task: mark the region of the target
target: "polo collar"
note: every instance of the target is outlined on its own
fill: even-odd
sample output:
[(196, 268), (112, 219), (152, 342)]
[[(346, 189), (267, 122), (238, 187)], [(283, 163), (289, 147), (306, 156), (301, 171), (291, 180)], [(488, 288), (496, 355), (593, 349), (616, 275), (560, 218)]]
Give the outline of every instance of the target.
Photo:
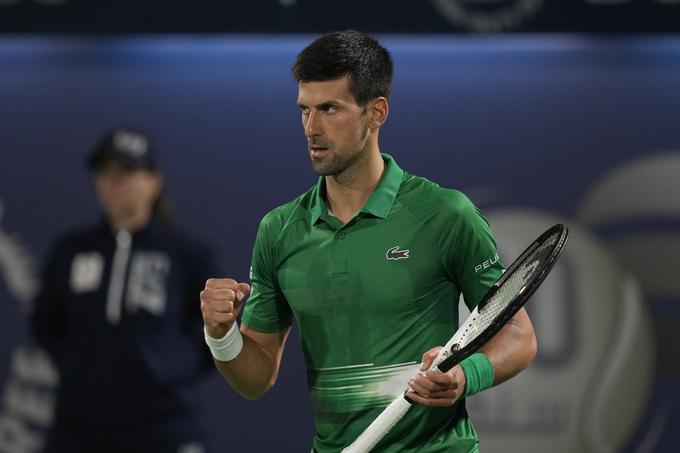
[[(379, 183), (360, 211), (362, 213), (370, 214), (376, 217), (383, 218), (387, 217), (394, 203), (395, 199), (403, 178), (404, 172), (390, 155), (382, 153), (381, 155), (385, 163), (385, 170)], [(316, 224), (323, 215), (328, 215), (328, 212), (325, 200), (325, 177), (320, 176), (314, 191), (314, 195), (311, 208), (311, 225)]]

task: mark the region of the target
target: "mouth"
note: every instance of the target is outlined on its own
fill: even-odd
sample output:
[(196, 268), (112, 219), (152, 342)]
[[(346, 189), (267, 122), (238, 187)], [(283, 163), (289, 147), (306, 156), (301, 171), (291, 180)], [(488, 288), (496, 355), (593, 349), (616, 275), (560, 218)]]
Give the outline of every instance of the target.
[(315, 158), (319, 158), (324, 156), (329, 152), (329, 148), (327, 147), (315, 146), (310, 146), (309, 149), (312, 157)]

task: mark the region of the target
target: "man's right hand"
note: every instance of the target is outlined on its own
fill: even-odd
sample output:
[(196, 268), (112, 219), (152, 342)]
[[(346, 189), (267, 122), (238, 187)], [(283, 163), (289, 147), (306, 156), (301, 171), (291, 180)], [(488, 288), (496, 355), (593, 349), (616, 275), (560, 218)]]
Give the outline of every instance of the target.
[(210, 337), (218, 339), (224, 337), (232, 326), (243, 307), (245, 298), (250, 291), (250, 286), (246, 283), (239, 283), (232, 279), (226, 278), (224, 279), (212, 278), (206, 281), (205, 289), (200, 293), (201, 307), (202, 315), (207, 332)]

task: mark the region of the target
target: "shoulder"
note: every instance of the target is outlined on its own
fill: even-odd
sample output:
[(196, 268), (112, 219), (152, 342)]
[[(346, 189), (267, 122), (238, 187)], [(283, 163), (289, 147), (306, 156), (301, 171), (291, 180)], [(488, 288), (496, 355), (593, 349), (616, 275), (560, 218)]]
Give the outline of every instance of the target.
[(70, 250), (74, 250), (91, 247), (92, 244), (100, 244), (103, 239), (111, 234), (103, 226), (97, 225), (90, 226), (80, 227), (60, 233), (52, 240), (51, 245), (52, 250), (64, 252)]
[(268, 234), (276, 236), (291, 225), (301, 220), (308, 219), (311, 214), (311, 211), (316, 194), (316, 186), (310, 187), (310, 189), (294, 199), (271, 210), (264, 216), (260, 223), (260, 232), (267, 232)]
[(400, 202), (413, 211), (420, 213), (437, 213), (438, 215), (455, 216), (461, 216), (465, 217), (478, 214), (479, 210), (467, 196), (459, 190), (441, 187), (440, 185), (423, 177), (405, 174), (403, 182), (398, 195)]
[(165, 226), (163, 233), (168, 244), (173, 245), (190, 254), (202, 254), (209, 253), (213, 246), (209, 241), (191, 230), (184, 227), (172, 226)]
[(215, 258), (215, 253), (216, 247), (214, 243), (190, 228), (189, 225), (171, 223), (167, 223), (160, 221), (155, 221), (145, 232), (139, 235), (136, 239), (138, 247), (154, 250), (167, 253), (174, 259), (178, 259), (187, 261), (195, 266), (213, 262)]

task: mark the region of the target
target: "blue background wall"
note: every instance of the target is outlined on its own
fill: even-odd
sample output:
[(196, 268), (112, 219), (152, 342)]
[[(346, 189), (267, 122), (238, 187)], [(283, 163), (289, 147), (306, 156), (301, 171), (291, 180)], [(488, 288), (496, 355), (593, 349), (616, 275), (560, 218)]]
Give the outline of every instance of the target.
[[(96, 218), (97, 206), (82, 159), (102, 131), (116, 125), (139, 125), (150, 132), (160, 148), (170, 197), (174, 202), (180, 222), (215, 243), (230, 276), (246, 280), (252, 244), (259, 220), (270, 209), (314, 185), (295, 99), (297, 92), (288, 70), (296, 54), (313, 37), (233, 37), (84, 38), (0, 38), (0, 168), (1, 230), (22, 245), (36, 266), (43, 257), (50, 239), (57, 233)], [(530, 37), (478, 38), (383, 36), (382, 41), (393, 53), (396, 69), (389, 121), (381, 134), (381, 149), (391, 154), (409, 172), (467, 192), (485, 210), (510, 205), (536, 208), (575, 220), (587, 192), (612, 168), (660, 152), (680, 154), (680, 37), (602, 39), (539, 35)], [(260, 402), (243, 401), (215, 375), (206, 382), (204, 393), (215, 445), (231, 444), (231, 451), (306, 451), (313, 433), (303, 362), (296, 338), (290, 339), (278, 384)], [(625, 449), (638, 451), (660, 400), (672, 400), (671, 409), (653, 445), (661, 452), (675, 446), (680, 438), (668, 428), (680, 423), (676, 387), (680, 382), (676, 348), (679, 294), (651, 294), (645, 307), (655, 322), (659, 358), (650, 405)], [(12, 353), (27, 341), (18, 294), (0, 280), (0, 386), (17, 380)], [(663, 231), (680, 232), (680, 214), (664, 212)], [(606, 240), (609, 232), (593, 229)], [(4, 425), (0, 418), (0, 449)]]

